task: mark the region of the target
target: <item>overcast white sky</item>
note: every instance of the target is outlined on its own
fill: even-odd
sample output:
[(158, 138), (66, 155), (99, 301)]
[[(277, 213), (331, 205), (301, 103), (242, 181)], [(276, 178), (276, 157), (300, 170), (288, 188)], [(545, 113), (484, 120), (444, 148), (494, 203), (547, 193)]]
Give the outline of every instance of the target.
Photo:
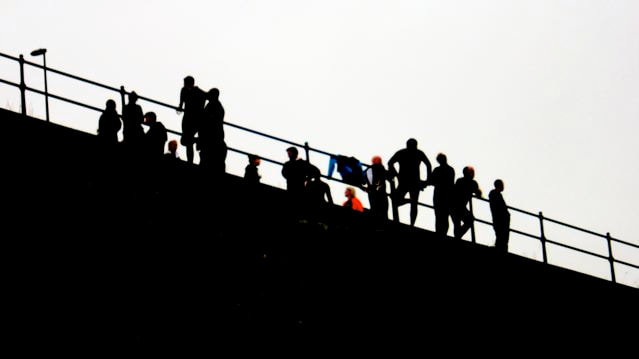
[[(474, 165), (478, 181), (486, 196), (497, 177), (506, 182), (505, 200), (511, 205), (619, 238), (638, 244), (639, 150), (636, 140), (639, 114), (639, 2), (632, 0), (486, 0), (406, 1), (342, 0), (302, 1), (298, 0), (158, 1), (31, 1), (3, 0), (0, 25), (1, 51), (14, 56), (22, 53), (35, 63), (42, 60), (28, 56), (31, 49), (47, 47), (47, 65), (117, 87), (123, 85), (139, 94), (176, 105), (183, 76), (193, 75), (201, 88), (219, 87), (227, 121), (337, 153), (353, 155), (368, 163), (373, 155), (381, 155), (385, 162), (413, 136), (434, 165), (437, 152), (444, 152), (459, 175), (464, 165)], [(107, 95), (83, 92), (53, 76), (48, 87), (53, 94), (69, 95), (102, 108)], [(78, 127), (97, 127), (97, 114), (67, 115), (62, 105), (51, 103), (51, 117), (72, 117)], [(0, 106), (19, 109), (14, 90), (0, 84)], [(18, 67), (0, 59), (0, 77), (15, 80)], [(169, 127), (179, 131), (180, 116), (170, 111), (158, 118)], [(43, 117), (42, 99), (34, 96), (28, 107), (35, 116)], [(277, 172), (263, 168), (265, 182), (282, 183)], [(228, 133), (229, 146), (241, 148), (252, 145)], [(34, 71), (27, 74), (29, 85), (38, 86), (42, 74)], [(625, 252), (628, 260), (639, 264), (638, 252)], [(284, 147), (270, 157), (285, 161)], [(431, 189), (422, 193), (421, 200), (431, 203)], [(332, 193), (339, 203), (343, 194)], [(639, 286), (639, 279), (630, 279), (632, 285)]]

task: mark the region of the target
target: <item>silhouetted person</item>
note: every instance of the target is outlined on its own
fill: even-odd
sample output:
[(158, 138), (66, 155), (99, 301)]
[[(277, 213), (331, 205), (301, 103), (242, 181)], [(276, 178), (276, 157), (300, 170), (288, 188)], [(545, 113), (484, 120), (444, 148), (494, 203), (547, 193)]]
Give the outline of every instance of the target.
[(364, 212), (364, 208), (362, 204), (356, 196), (355, 188), (351, 186), (347, 187), (344, 194), (347, 199), (343, 204), (343, 207), (352, 209), (353, 210), (359, 212)]
[(116, 110), (116, 105), (115, 101), (110, 99), (106, 103), (106, 107), (99, 119), (98, 137), (103, 143), (108, 144), (118, 144), (118, 132), (121, 127), (121, 123), (120, 118)]
[(493, 223), (493, 227), (496, 235), (495, 246), (499, 251), (508, 252), (508, 246), (510, 227), (510, 213), (502, 195), (504, 188), (504, 183), (500, 178), (494, 181), (494, 189), (489, 192), (489, 200)]
[(319, 169), (315, 166), (309, 164), (309, 172), (308, 179), (305, 186), (306, 186), (307, 201), (310, 206), (315, 207), (319, 206), (323, 206), (327, 204), (334, 204), (329, 185), (325, 182), (321, 180), (321, 174)]
[(290, 147), (286, 150), (289, 159), (290, 160), (283, 164), (282, 173), (287, 182), (287, 191), (294, 196), (302, 196), (304, 192), (308, 173), (308, 163), (304, 160), (298, 157), (298, 151), (296, 147)]
[(208, 102), (201, 117), (201, 121), (199, 125), (198, 146), (200, 153), (200, 164), (203, 168), (212, 170), (217, 174), (221, 174), (225, 173), (225, 161), (227, 154), (227, 147), (224, 138), (224, 121), (225, 111), (219, 100), (219, 89), (213, 88), (205, 95)]
[(245, 168), (244, 179), (247, 183), (251, 184), (255, 184), (260, 183), (261, 177), (259, 173), (258, 168), (261, 162), (261, 158), (257, 155), (250, 154), (248, 157), (248, 164)]
[(178, 108), (178, 112), (184, 112), (182, 123), (182, 131), (181, 144), (187, 148), (187, 162), (193, 163), (194, 157), (194, 150), (193, 148), (195, 135), (198, 131), (198, 127), (203, 114), (206, 95), (203, 90), (195, 86), (194, 79), (191, 75), (184, 78), (184, 85), (180, 92), (180, 102)]
[(367, 186), (366, 188), (368, 195), (370, 206), (370, 213), (378, 218), (388, 219), (388, 198), (386, 190), (386, 182), (388, 178), (388, 174), (382, 162), (382, 158), (379, 156), (374, 156), (372, 159), (372, 164), (365, 172), (365, 178)]
[(164, 147), (167, 140), (167, 131), (163, 124), (157, 120), (157, 115), (153, 112), (147, 112), (144, 116), (145, 124), (149, 126), (149, 128), (145, 135), (145, 147), (147, 156), (152, 160), (157, 160), (161, 159), (164, 153)]
[(362, 167), (360, 161), (356, 158), (351, 156), (349, 157), (341, 155), (333, 156), (330, 157), (328, 171), (328, 177), (332, 177), (336, 167), (345, 183), (350, 184), (354, 186), (361, 187), (364, 182)]
[(124, 106), (122, 115), (123, 129), (123, 142), (128, 145), (135, 147), (139, 146), (143, 140), (145, 132), (142, 126), (144, 121), (144, 115), (141, 106), (137, 104), (138, 97), (135, 90), (128, 95), (130, 101)]
[(434, 186), (433, 201), (434, 209), (436, 220), (435, 227), (438, 234), (446, 237), (449, 227), (449, 216), (451, 215), (454, 198), (455, 178), (455, 171), (447, 162), (447, 158), (445, 154), (439, 153), (436, 158), (439, 166), (434, 169), (431, 176), (428, 181), (429, 184)]
[(452, 216), (454, 227), (454, 237), (460, 240), (466, 232), (471, 228), (474, 218), (471, 212), (468, 210), (467, 206), (474, 194), (481, 198), (482, 192), (477, 182), (474, 180), (475, 172), (473, 167), (468, 166), (463, 168), (463, 176), (457, 180), (455, 184)]
[[(420, 191), (426, 187), (427, 181), (421, 180), (421, 175), (420, 166), (422, 162), (426, 165), (427, 173), (427, 180), (431, 174), (431, 163), (423, 152), (417, 148), (417, 141), (412, 138), (407, 141), (407, 147), (395, 153), (388, 162), (388, 169), (392, 177), (395, 177), (397, 172), (394, 165), (398, 163), (400, 167), (397, 175), (399, 183), (394, 193), (392, 193), (392, 199), (394, 210), (395, 221), (399, 220), (396, 215), (398, 207), (409, 202), (411, 204), (410, 215), (411, 226), (414, 226), (416, 219)], [(404, 199), (407, 192), (410, 196), (410, 200)]]
[(167, 147), (168, 151), (164, 156), (167, 161), (181, 161), (177, 153), (178, 147), (178, 143), (176, 140), (172, 140), (168, 142)]

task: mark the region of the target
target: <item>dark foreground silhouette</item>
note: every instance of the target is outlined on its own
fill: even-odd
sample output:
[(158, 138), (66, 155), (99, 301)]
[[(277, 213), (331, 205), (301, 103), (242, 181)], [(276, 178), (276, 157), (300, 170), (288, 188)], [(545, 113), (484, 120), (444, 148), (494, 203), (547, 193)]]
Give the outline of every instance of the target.
[[(462, 241), (443, 240), (431, 232), (387, 221), (382, 227), (378, 218), (332, 205), (324, 215), (322, 224), (301, 220), (289, 209), (284, 190), (259, 184), (256, 191), (245, 191), (245, 179), (226, 174), (223, 190), (216, 189), (194, 165), (186, 164), (179, 172), (151, 178), (143, 163), (124, 165), (125, 161), (98, 161), (96, 137), (0, 110), (2, 125), (9, 133), (30, 133), (35, 141), (27, 150), (3, 162), (2, 188), (8, 189), (2, 203), (10, 209), (3, 217), (5, 265), (3, 288), (5, 351), (25, 353), (112, 353), (116, 355), (217, 356), (224, 354), (276, 354), (307, 358), (314, 354), (402, 352), (427, 354), (434, 350), (450, 350), (451, 337), (471, 354), (510, 351), (492, 343), (507, 342), (530, 351), (562, 348), (574, 350), (573, 334), (590, 349), (599, 345), (629, 350), (635, 344), (633, 331), (623, 330), (637, 321), (638, 290), (513, 255), (498, 255), (493, 249)], [(7, 145), (18, 149), (20, 139), (9, 137)]]

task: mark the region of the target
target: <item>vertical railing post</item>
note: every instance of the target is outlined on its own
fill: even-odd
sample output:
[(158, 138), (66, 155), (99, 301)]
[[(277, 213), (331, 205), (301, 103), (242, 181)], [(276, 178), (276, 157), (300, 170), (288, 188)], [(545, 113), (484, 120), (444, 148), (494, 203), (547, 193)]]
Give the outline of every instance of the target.
[(540, 238), (542, 246), (542, 251), (543, 263), (548, 263), (547, 259), (546, 240), (544, 228), (544, 217), (542, 212), (540, 210), (539, 214), (540, 228)]
[(46, 57), (46, 53), (47, 52), (43, 53), (43, 65), (44, 79), (45, 99), (46, 120), (46, 122), (50, 122), (49, 111), (49, 102), (48, 100), (49, 96), (48, 89), (47, 72)]
[(310, 163), (310, 150), (308, 142), (305, 142), (304, 146), (306, 158), (306, 161)]
[(21, 102), (21, 111), (23, 115), (27, 115), (26, 106), (26, 86), (24, 78), (24, 57), (21, 53), (19, 56), (20, 76), (20, 82)]
[(396, 190), (395, 179), (391, 178), (390, 182), (389, 180), (390, 186), (390, 202), (392, 209), (392, 211), (393, 221), (399, 223), (399, 215), (398, 208), (395, 196), (396, 194)]
[(614, 267), (614, 259), (612, 251), (612, 246), (611, 241), (612, 241), (609, 231), (606, 235), (607, 242), (608, 246), (608, 257), (610, 265), (611, 275), (611, 281), (616, 284), (616, 279)]
[(125, 107), (125, 96), (126, 94), (125, 87), (123, 86), (120, 87), (121, 103), (122, 103), (121, 108), (121, 114), (123, 114), (123, 111)]
[(469, 202), (469, 207), (472, 220), (471, 221), (471, 228), (470, 226), (471, 234), (471, 239), (472, 243), (476, 243), (475, 230), (475, 225), (474, 227), (475, 221), (475, 220), (473, 208), (473, 196), (471, 196), (471, 198)]

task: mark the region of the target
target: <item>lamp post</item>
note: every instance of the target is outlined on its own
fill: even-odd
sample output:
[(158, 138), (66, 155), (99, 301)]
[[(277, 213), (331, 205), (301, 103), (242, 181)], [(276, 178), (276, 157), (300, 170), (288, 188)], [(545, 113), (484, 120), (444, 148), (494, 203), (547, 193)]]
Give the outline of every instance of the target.
[(46, 55), (47, 50), (45, 48), (41, 48), (33, 51), (31, 53), (32, 56), (38, 56), (42, 55), (43, 57), (44, 82), (45, 94), (46, 119), (47, 122), (49, 122), (49, 112), (48, 95), (47, 76)]

